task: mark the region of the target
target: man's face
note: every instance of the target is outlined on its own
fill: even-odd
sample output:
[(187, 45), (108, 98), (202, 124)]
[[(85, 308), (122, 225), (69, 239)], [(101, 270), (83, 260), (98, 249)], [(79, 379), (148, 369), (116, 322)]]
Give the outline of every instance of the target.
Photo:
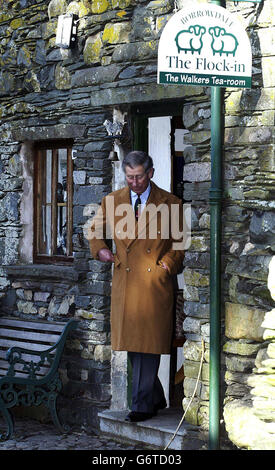
[(149, 169), (146, 173), (142, 165), (139, 165), (134, 168), (127, 166), (126, 165), (125, 172), (127, 183), (128, 185), (131, 190), (138, 194), (142, 194), (146, 189), (149, 183), (149, 182), (153, 175), (153, 168)]

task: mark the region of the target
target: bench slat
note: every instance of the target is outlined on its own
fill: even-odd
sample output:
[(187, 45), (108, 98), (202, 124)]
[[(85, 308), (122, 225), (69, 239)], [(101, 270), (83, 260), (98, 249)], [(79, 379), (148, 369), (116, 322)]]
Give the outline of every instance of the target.
[(2, 349), (4, 347), (7, 349), (14, 346), (17, 347), (21, 347), (21, 348), (39, 351), (43, 351), (49, 348), (51, 346), (49, 345), (42, 344), (36, 343), (31, 343), (20, 341), (13, 340), (12, 343), (10, 340), (2, 339), (1, 340), (1, 345)]
[[(0, 361), (0, 376), (4, 376), (7, 374), (8, 370), (7, 363)], [(43, 377), (49, 372), (50, 368), (50, 366), (46, 367), (42, 366), (39, 371), (36, 372), (36, 375), (39, 376)], [(14, 369), (15, 373), (15, 376), (21, 375), (22, 372), (23, 374), (23, 369), (24, 365), (22, 364), (16, 364)], [(25, 371), (24, 374), (26, 374)]]
[(18, 320), (4, 317), (0, 317), (0, 325), (6, 326), (10, 326), (12, 328), (32, 329), (36, 330), (49, 331), (53, 331), (62, 332), (66, 324), (66, 323), (57, 322), (53, 324), (45, 321), (40, 321)]
[(30, 341), (43, 342), (46, 344), (49, 344), (56, 343), (60, 337), (60, 334), (54, 334), (44, 333), (29, 331), (18, 330), (6, 329), (0, 327), (0, 338), (7, 338), (22, 339), (26, 339)]
[[(0, 366), (3, 370), (4, 369), (8, 370), (9, 366), (9, 363), (6, 361), (0, 359)], [(20, 363), (16, 363), (15, 365), (15, 369), (21, 370), (24, 366), (24, 365)], [(43, 367), (45, 370), (45, 371), (50, 368), (50, 365), (46, 362), (43, 366)], [(37, 356), (36, 358), (33, 357), (35, 363), (38, 362), (37, 360)], [(32, 357), (33, 356), (28, 356), (28, 360), (29, 358), (31, 361)], [(24, 358), (23, 356), (24, 361), (27, 357), (26, 355)], [(42, 371), (42, 368), (41, 369)]]
[[(31, 361), (36, 362), (39, 360), (40, 360), (39, 355), (34, 355), (36, 354), (30, 355), (32, 354), (24, 354), (26, 353), (22, 354), (22, 358), (27, 361)], [(7, 349), (3, 350), (4, 349), (0, 350), (0, 361), (6, 361), (4, 362), (8, 363), (6, 359)], [(54, 354), (53, 355), (54, 357)]]
[[(27, 379), (28, 378), (28, 374), (24, 373), (19, 373), (15, 375), (18, 376), (18, 377)], [(6, 376), (7, 371), (5, 370), (2, 371), (0, 368), (0, 377)]]

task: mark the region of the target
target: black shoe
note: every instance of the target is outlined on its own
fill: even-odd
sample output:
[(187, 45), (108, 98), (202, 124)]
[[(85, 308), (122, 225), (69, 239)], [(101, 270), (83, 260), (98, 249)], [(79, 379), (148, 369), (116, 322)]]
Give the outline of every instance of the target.
[(135, 422), (144, 421), (149, 419), (156, 415), (154, 414), (156, 413), (149, 413), (132, 411), (126, 416), (125, 421)]
[(167, 403), (164, 397), (159, 403), (154, 406), (154, 413), (156, 414), (158, 410), (163, 409), (167, 407)]

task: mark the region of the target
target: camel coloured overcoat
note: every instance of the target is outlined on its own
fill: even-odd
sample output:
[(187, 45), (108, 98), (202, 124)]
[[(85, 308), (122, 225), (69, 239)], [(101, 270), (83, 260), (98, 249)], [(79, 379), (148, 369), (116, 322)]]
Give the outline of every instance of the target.
[[(97, 215), (93, 220), (89, 229), (89, 242), (92, 255), (97, 260), (99, 249), (108, 248), (106, 244), (106, 238), (111, 236), (114, 240), (116, 249), (112, 283), (111, 300), (111, 344), (113, 350), (141, 352), (145, 353), (166, 354), (171, 353), (171, 344), (173, 325), (173, 313), (174, 295), (173, 278), (182, 268), (184, 252), (179, 242), (183, 238), (181, 233), (183, 214), (182, 203), (178, 198), (168, 192), (161, 189), (151, 181), (151, 192), (137, 224), (130, 200), (130, 191), (128, 187), (115, 191), (104, 197)], [(178, 234), (176, 239), (171, 236), (172, 220), (172, 205), (174, 225), (179, 220)], [(161, 267), (161, 260), (167, 264), (168, 271)], [(175, 242), (179, 243), (175, 250)]]

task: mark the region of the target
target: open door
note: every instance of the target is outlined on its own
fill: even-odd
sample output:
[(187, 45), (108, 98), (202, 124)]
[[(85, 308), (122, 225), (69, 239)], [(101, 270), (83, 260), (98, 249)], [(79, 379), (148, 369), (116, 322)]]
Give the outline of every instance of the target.
[[(133, 117), (134, 150), (142, 150), (148, 152), (153, 159), (155, 171), (154, 176), (152, 180), (160, 187), (176, 195), (182, 199), (183, 195), (183, 169), (184, 161), (183, 157), (184, 141), (184, 136), (185, 132), (181, 116), (167, 115), (164, 110), (162, 115), (159, 111), (157, 116), (153, 116), (153, 108), (150, 112), (141, 113)], [(162, 355), (159, 370), (159, 377), (162, 383), (166, 397), (167, 403), (169, 407), (177, 407), (181, 406), (183, 395), (183, 372), (182, 374), (184, 334), (180, 329), (180, 323), (182, 328), (183, 319), (181, 320), (183, 305), (181, 300), (182, 288), (182, 275), (178, 275), (176, 281), (177, 301), (175, 304), (175, 331), (171, 355)]]

